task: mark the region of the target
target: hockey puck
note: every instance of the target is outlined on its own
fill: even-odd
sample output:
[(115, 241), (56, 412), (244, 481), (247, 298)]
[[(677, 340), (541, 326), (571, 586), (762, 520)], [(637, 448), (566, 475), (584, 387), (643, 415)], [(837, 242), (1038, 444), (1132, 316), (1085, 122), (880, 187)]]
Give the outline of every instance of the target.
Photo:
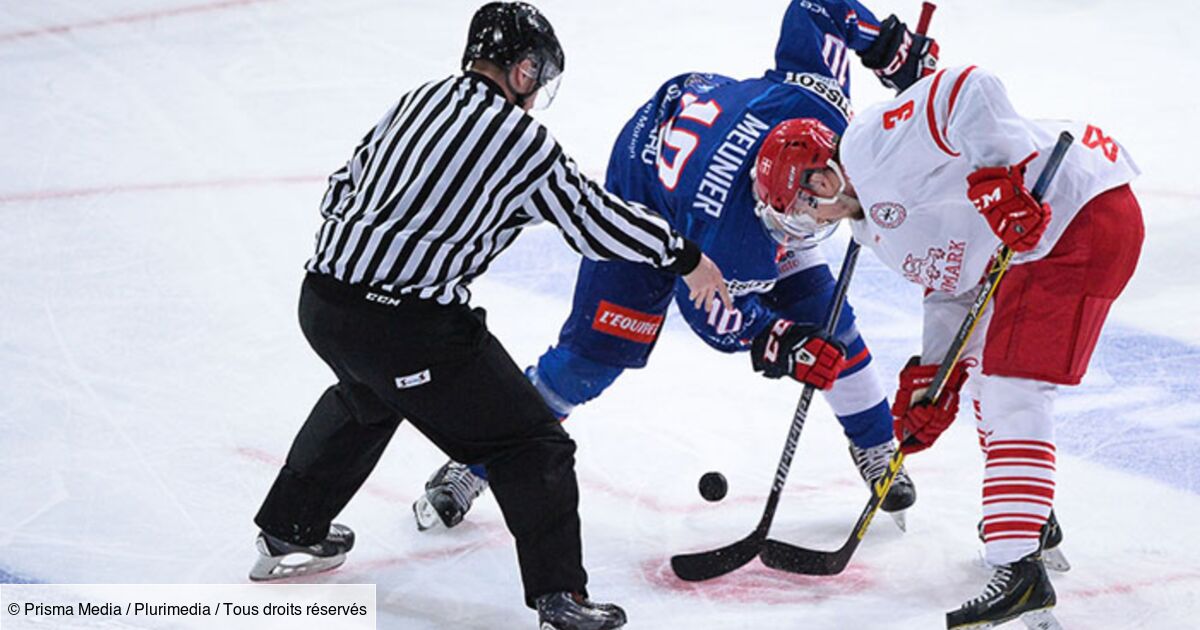
[(721, 473), (713, 471), (703, 474), (699, 481), (699, 492), (704, 499), (711, 502), (719, 501), (725, 497), (728, 489), (728, 485), (726, 479)]

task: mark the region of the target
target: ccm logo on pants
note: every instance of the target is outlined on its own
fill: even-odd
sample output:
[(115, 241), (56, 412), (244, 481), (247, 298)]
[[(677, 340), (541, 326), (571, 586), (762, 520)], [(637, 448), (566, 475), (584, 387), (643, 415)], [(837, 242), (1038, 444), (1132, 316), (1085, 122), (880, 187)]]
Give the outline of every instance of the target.
[(592, 328), (597, 331), (639, 343), (646, 344), (652, 343), (656, 338), (664, 318), (660, 315), (653, 315), (619, 306), (601, 299), (593, 319)]

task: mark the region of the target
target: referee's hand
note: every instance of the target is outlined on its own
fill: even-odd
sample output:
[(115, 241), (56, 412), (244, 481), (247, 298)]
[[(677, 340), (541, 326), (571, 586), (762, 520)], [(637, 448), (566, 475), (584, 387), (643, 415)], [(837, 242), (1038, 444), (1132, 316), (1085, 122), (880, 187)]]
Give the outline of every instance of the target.
[(700, 262), (692, 272), (684, 276), (683, 279), (689, 288), (689, 298), (697, 309), (703, 308), (705, 312), (710, 312), (714, 306), (714, 298), (718, 296), (726, 308), (732, 310), (734, 305), (721, 271), (717, 266), (707, 255), (701, 254)]

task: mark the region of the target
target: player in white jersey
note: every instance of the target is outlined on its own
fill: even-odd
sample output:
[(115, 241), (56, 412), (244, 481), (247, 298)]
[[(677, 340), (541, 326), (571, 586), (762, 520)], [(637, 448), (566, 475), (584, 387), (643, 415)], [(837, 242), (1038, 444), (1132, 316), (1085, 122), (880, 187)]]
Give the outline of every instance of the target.
[[(1049, 612), (1057, 600), (1040, 553), (1060, 536), (1052, 519), (1055, 464), (1053, 400), (1057, 387), (1081, 382), (1109, 308), (1134, 272), (1144, 236), (1141, 209), (1128, 184), (1140, 172), (1124, 148), (1094, 124), (1035, 123), (1016, 114), (999, 79), (974, 66), (943, 70), (916, 83), (893, 100), (865, 109), (839, 138), (814, 119), (784, 121), (770, 132), (777, 150), (760, 155), (757, 174), (763, 220), (775, 228), (786, 227), (801, 237), (832, 228), (842, 218), (850, 219), (854, 238), (898, 273), (926, 289), (922, 352), (901, 371), (893, 408), (897, 437), (911, 436), (906, 453), (927, 449), (954, 419), (964, 384), (973, 399), (985, 465), (982, 532), (987, 560), (997, 569), (981, 595), (946, 615), (948, 628), (986, 627), (1020, 617), (1033, 627), (1058, 627)], [(1013, 261), (935, 407), (913, 405), (935, 373), (977, 293), (982, 278), (1001, 243), (1015, 251)], [(1024, 180), (1039, 175), (1061, 130), (1071, 130), (1077, 139), (1040, 204), (1030, 195)]]

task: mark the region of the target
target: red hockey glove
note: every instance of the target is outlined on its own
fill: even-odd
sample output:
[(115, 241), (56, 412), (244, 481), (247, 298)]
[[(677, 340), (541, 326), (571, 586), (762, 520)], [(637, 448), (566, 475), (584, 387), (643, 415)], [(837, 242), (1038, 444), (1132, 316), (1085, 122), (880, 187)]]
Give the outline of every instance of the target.
[(968, 196), (980, 213), (985, 217), (994, 233), (1014, 252), (1023, 252), (1033, 249), (1044, 232), (1051, 218), (1051, 207), (1045, 203), (1039, 204), (1024, 186), (1025, 165), (1037, 156), (1035, 152), (1020, 163), (1009, 167), (989, 167), (978, 169), (968, 177)]
[(844, 347), (837, 342), (825, 339), (817, 329), (802, 327), (786, 319), (779, 318), (767, 329), (753, 339), (751, 347), (752, 368), (770, 378), (779, 378), (786, 375), (798, 381), (823, 390), (831, 388), (838, 375), (846, 364)]
[(934, 404), (920, 404), (913, 407), (913, 402), (921, 398), (932, 382), (940, 365), (919, 365), (920, 357), (913, 356), (899, 375), (899, 386), (891, 409), (894, 420), (894, 432), (903, 452), (908, 455), (928, 448), (953, 421), (957, 415), (961, 388), (967, 377), (967, 366), (965, 361), (958, 362), (948, 375), (939, 398)]
[(858, 53), (864, 66), (875, 71), (882, 84), (898, 93), (903, 91), (920, 79), (935, 72), (938, 60), (939, 46), (935, 40), (924, 35), (911, 32), (895, 15), (890, 15), (880, 26), (880, 32), (875, 41), (865, 50)]

